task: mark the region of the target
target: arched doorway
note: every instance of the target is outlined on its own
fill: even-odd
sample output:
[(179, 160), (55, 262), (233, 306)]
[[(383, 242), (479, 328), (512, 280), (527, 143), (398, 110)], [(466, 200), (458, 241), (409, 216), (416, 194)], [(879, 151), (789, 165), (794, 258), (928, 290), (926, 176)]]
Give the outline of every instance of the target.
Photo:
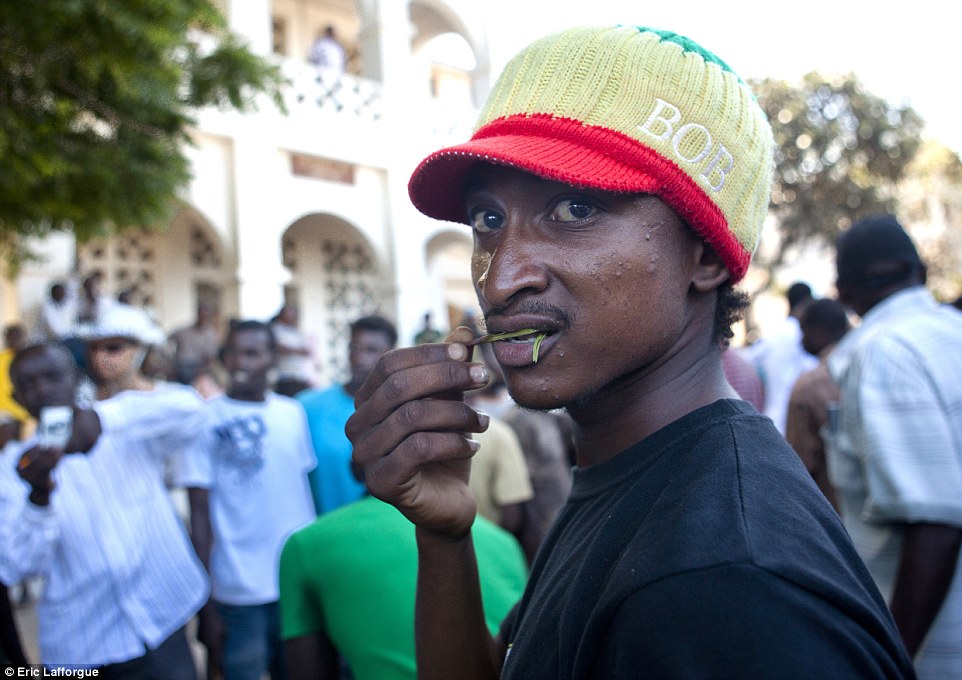
[(144, 308), (168, 331), (192, 321), (198, 301), (215, 303), (225, 317), (233, 314), (236, 308), (231, 273), (234, 268), (213, 228), (195, 209), (186, 206), (178, 212), (165, 232), (129, 230), (110, 238), (92, 241), (77, 247), (77, 264), (82, 276), (98, 271), (104, 275), (104, 294), (123, 298), (131, 304)]
[(393, 318), (391, 310), (385, 307), (392, 298), (390, 280), (385, 280), (377, 256), (363, 235), (349, 223), (331, 215), (315, 214), (298, 219), (284, 232), (282, 244), (284, 265), (291, 271), (291, 281), (285, 288), (285, 301), (296, 303), (300, 311), (301, 329), (310, 337), (314, 350), (319, 384), (329, 384), (346, 380), (348, 376), (347, 346), (349, 341), (349, 323), (363, 315), (377, 313)]
[(193, 321), (198, 302), (210, 302), (220, 309), (222, 318), (233, 316), (237, 309), (236, 292), (232, 274), (234, 267), (212, 226), (194, 208), (184, 207), (177, 213), (166, 232), (129, 230), (108, 239), (98, 239), (77, 247), (77, 264), (83, 276), (97, 271), (104, 275), (103, 293), (115, 297), (122, 297), (126, 301), (148, 311), (167, 332)]
[(470, 237), (464, 233), (451, 230), (443, 232), (433, 237), (427, 244), (426, 260), (431, 278), (437, 285), (446, 310), (449, 327), (455, 328), (466, 314), (476, 317), (479, 311), (470, 271), (473, 244)]

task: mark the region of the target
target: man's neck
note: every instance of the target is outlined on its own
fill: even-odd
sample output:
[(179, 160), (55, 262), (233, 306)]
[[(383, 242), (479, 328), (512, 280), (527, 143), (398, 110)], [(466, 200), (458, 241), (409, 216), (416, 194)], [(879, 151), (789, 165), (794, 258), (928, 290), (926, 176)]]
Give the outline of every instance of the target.
[(584, 467), (605, 461), (689, 413), (721, 399), (738, 398), (725, 378), (721, 363), (719, 347), (706, 349), (700, 359), (690, 364), (667, 365), (653, 369), (653, 373), (662, 372), (663, 376), (650, 375), (629, 380), (622, 386), (606, 389), (604, 393), (592, 396), (566, 408), (575, 423), (578, 466)]
[(97, 386), (97, 395), (98, 399), (107, 399), (125, 391), (151, 391), (156, 387), (152, 380), (141, 374), (138, 373), (126, 378), (113, 382), (102, 383)]
[(231, 387), (226, 391), (226, 396), (234, 400), (256, 403), (267, 401), (268, 391), (266, 388), (260, 390), (242, 389), (238, 389)]

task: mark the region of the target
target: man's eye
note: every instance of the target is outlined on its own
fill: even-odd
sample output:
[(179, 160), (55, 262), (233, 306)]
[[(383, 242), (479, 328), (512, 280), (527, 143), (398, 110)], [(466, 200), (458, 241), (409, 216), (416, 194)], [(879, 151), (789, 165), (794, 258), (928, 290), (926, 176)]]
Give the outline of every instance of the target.
[(487, 233), (502, 228), (504, 221), (504, 217), (499, 213), (486, 209), (479, 209), (469, 211), (469, 225), (478, 233)]
[(551, 219), (560, 222), (571, 222), (583, 220), (591, 216), (596, 212), (596, 208), (592, 203), (585, 199), (579, 198), (561, 200), (553, 209), (551, 215)]

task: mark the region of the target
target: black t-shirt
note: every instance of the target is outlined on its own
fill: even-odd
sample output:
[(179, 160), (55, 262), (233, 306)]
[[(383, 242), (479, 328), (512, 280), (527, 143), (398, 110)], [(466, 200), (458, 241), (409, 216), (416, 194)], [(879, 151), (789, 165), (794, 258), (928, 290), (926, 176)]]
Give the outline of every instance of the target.
[(770, 422), (742, 401), (719, 401), (682, 418), (604, 463), (576, 469), (573, 492), (537, 556), (523, 600), (501, 628), (510, 646), (502, 677), (512, 680), (579, 678), (894, 678), (915, 676), (884, 602), (831, 507), (818, 490), (798, 458)]

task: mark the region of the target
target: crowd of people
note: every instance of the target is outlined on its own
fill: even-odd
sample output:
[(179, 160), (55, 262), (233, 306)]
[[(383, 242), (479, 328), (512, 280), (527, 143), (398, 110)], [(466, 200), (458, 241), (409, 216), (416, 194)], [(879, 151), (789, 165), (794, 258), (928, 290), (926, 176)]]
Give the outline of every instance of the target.
[[(381, 315), (364, 316), (351, 323), (347, 352), (350, 375), (344, 384), (317, 386), (312, 348), (299, 327), (296, 305), (287, 303), (273, 319), (220, 321), (216, 305), (198, 303), (194, 322), (166, 334), (145, 310), (100, 294), (101, 276), (91, 274), (79, 284), (54, 284), (31, 333), (19, 325), (9, 327), (3, 355), (5, 434), (0, 475), (0, 582), (21, 592), (15, 603), (39, 589), (37, 604), (39, 658), (30, 660), (17, 634), (6, 590), (0, 600), (4, 662), (96, 667), (107, 677), (195, 678), (201, 664), (210, 678), (310, 677), (315, 667), (357, 678), (411, 677), (415, 675), (413, 613), (417, 555), (413, 527), (388, 505), (369, 496), (344, 431), (357, 392), (381, 355), (395, 347), (399, 336), (392, 322)], [(529, 564), (519, 540), (531, 540), (519, 513), (510, 524), (493, 518), (494, 509), (477, 518), (476, 532), (492, 629), (521, 595)], [(515, 482), (525, 485), (524, 502), (534, 500), (517, 437), (506, 424), (502, 440), (485, 445), (493, 460), (516, 455)], [(356, 633), (359, 619), (383, 608), (388, 596), (393, 617), (373, 646)], [(499, 498), (505, 481), (494, 474), (477, 492)], [(47, 436), (56, 413), (69, 436), (55, 442)], [(76, 297), (80, 290), (98, 303), (81, 318)], [(561, 484), (569, 474), (570, 461), (560, 461)]]
[[(403, 347), (390, 319), (365, 315), (350, 326), (348, 381), (320, 387), (310, 377), (311, 353), (291, 304), (271, 320), (237, 320), (220, 329), (215, 309), (200, 305), (195, 323), (167, 335), (142, 310), (101, 296), (99, 277), (52, 286), (35, 338), (7, 336), (9, 395), (24, 411), (10, 416), (0, 467), (0, 581), (10, 587), (40, 577), (39, 661), (49, 666), (89, 665), (118, 678), (195, 678), (192, 634), (206, 649), (206, 675), (227, 678), (519, 678), (753, 677), (962, 678), (962, 313), (926, 291), (926, 268), (911, 238), (893, 215), (868, 216), (843, 232), (836, 246), (837, 298), (817, 298), (803, 281), (788, 288), (785, 323), (748, 348), (731, 348), (732, 328), (750, 302), (737, 286), (747, 271), (768, 207), (774, 149), (770, 126), (749, 89), (714, 53), (675, 33), (623, 26), (572, 29), (538, 40), (513, 58), (495, 85), (471, 141), (433, 153), (416, 168), (408, 188), (415, 207), (431, 218), (466, 222), (475, 237), (471, 271), (488, 335), (463, 325), (444, 337), (425, 315), (423, 333)], [(8, 660), (24, 659), (6, 628), (2, 639)], [(170, 502), (174, 489), (186, 489), (187, 509)]]

